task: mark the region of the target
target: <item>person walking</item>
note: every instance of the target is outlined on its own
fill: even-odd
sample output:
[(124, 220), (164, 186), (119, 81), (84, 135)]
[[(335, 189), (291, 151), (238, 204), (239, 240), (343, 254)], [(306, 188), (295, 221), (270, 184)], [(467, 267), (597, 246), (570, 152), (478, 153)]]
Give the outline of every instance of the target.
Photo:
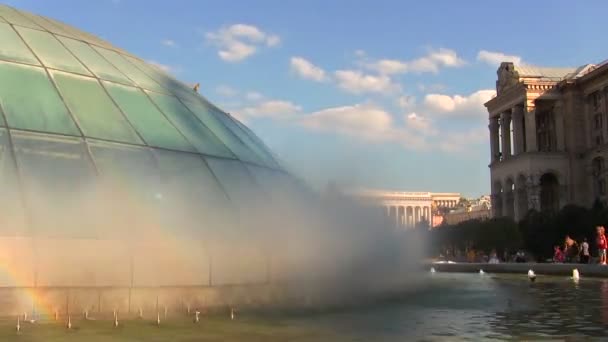
[(580, 262), (584, 264), (588, 264), (590, 259), (589, 249), (589, 245), (587, 241), (587, 238), (584, 238), (582, 243), (581, 246)]
[(608, 243), (606, 239), (605, 233), (605, 229), (603, 226), (599, 226), (595, 228), (597, 233), (596, 241), (598, 249), (599, 259), (599, 264), (604, 265), (606, 265), (606, 251), (608, 247)]

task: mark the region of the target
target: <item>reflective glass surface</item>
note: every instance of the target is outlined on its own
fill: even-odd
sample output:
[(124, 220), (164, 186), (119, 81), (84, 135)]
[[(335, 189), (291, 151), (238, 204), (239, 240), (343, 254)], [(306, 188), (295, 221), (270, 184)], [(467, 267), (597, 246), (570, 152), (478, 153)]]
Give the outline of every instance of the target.
[(0, 14), (4, 19), (10, 23), (17, 25), (33, 28), (40, 29), (42, 28), (33, 22), (24, 15), (18, 11), (10, 7), (0, 5)]
[(0, 59), (37, 65), (40, 65), (40, 63), (9, 24), (0, 23), (0, 45)]
[(61, 72), (53, 71), (51, 73), (68, 107), (77, 119), (79, 124), (86, 136), (115, 141), (140, 144), (142, 143), (134, 131), (107, 94), (104, 89), (96, 79)]
[(247, 211), (254, 210), (256, 203), (261, 203), (268, 199), (267, 196), (255, 181), (246, 168), (242, 163), (238, 161), (213, 158), (206, 158), (207, 162), (209, 166), (218, 179), (231, 200), (236, 204), (241, 211)]
[(131, 85), (133, 83), (117, 69), (99, 54), (89, 45), (81, 41), (63, 37), (58, 37), (59, 40), (95, 74), (99, 78)]
[(128, 146), (98, 141), (89, 142), (90, 150), (100, 175), (102, 183), (111, 193), (115, 205), (114, 212), (126, 222), (120, 225), (124, 229), (129, 229), (124, 233), (135, 234), (160, 234), (164, 228), (160, 221), (163, 205), (162, 181), (156, 160), (149, 149), (145, 147)]
[(16, 27), (16, 29), (30, 47), (45, 66), (52, 68), (89, 75), (90, 73), (70, 52), (66, 50), (64, 46), (50, 33), (26, 28)]
[(233, 155), (212, 132), (197, 119), (176, 97), (150, 92), (148, 94), (160, 109), (166, 114), (169, 119), (201, 153), (218, 156), (233, 157)]
[(227, 217), (231, 215), (232, 206), (220, 185), (201, 157), (195, 154), (156, 150), (154, 153), (158, 162), (162, 179), (159, 185), (162, 193), (161, 199), (164, 204), (163, 221), (169, 226), (192, 233), (196, 232), (207, 237), (217, 229), (225, 224)]
[(263, 162), (254, 152), (245, 146), (241, 140), (218, 119), (210, 113), (210, 108), (204, 105), (203, 102), (198, 101), (198, 103), (186, 101), (184, 103), (213, 133), (241, 160), (262, 164)]
[[(95, 223), (90, 220), (92, 212), (96, 210), (95, 192), (96, 180), (95, 171), (87, 155), (85, 146), (80, 139), (24, 132), (12, 131), (12, 138), (19, 167), (19, 171), (25, 184), (25, 192), (31, 217), (32, 230), (44, 236), (88, 236), (95, 235), (96, 229), (92, 229)], [(78, 211), (73, 210), (78, 207)]]
[(265, 165), (269, 167), (276, 168), (280, 169), (280, 167), (271, 154), (266, 150), (261, 141), (256, 140), (242, 127), (235, 121), (226, 114), (221, 112), (218, 110), (213, 110), (212, 113), (228, 127), (229, 127), (231, 131), (239, 137), (251, 150), (255, 152), (257, 156), (263, 160)]
[(129, 62), (123, 57), (119, 54), (114, 51), (109, 50), (97, 47), (94, 47), (100, 54), (117, 68), (124, 74), (141, 87), (145, 89), (152, 90), (160, 92), (166, 92), (166, 90), (162, 87), (159, 84)]
[(17, 176), (15, 164), (11, 154), (9, 142), (8, 133), (5, 129), (0, 129), (0, 187), (2, 194), (0, 197), (0, 236), (11, 236), (16, 234), (20, 235), (27, 231), (25, 224), (25, 220), (22, 203), (22, 199), (19, 187), (20, 182)]
[(134, 127), (143, 138), (148, 145), (153, 146), (186, 151), (195, 152), (196, 150), (177, 130), (165, 117), (142, 91), (136, 88), (124, 86), (109, 82), (103, 82), (110, 95), (122, 110)]
[(10, 127), (22, 129), (50, 132), (72, 135), (79, 135), (79, 131), (70, 116), (67, 109), (43, 68), (10, 63), (0, 62), (0, 104)]
[[(87, 248), (76, 248), (84, 241), (91, 246), (108, 246), (91, 242), (109, 238), (124, 238), (125, 233), (162, 242), (136, 247), (158, 249), (179, 258), (173, 260), (134, 258), (138, 268), (153, 271), (161, 262), (179, 262), (184, 278), (193, 273), (211, 271), (206, 268), (215, 261), (214, 284), (259, 281), (264, 279), (265, 259), (249, 237), (243, 239), (243, 230), (256, 231), (259, 227), (260, 206), (271, 199), (280, 201), (289, 188), (278, 175), (289, 175), (269, 169), (279, 167), (272, 154), (255, 134), (210, 103), (187, 84), (179, 81), (172, 75), (126, 52), (95, 36), (55, 20), (0, 5), (0, 152), (0, 243), (3, 235), (36, 233), (49, 238), (36, 251), (44, 254), (64, 247), (73, 241), (78, 258), (70, 258), (70, 253), (40, 261), (39, 266), (49, 268), (75, 260), (97, 261)], [(136, 281), (142, 284), (166, 284), (174, 281), (154, 274), (148, 278), (140, 273)], [(61, 284), (53, 272), (39, 273), (39, 284)], [(19, 263), (31, 263), (28, 249), (19, 247)], [(220, 259), (231, 257), (233, 248), (238, 248), (244, 260), (234, 259), (233, 265)], [(182, 239), (183, 255), (167, 249), (173, 241)], [(112, 262), (123, 263), (127, 247), (122, 246)], [(201, 284), (208, 276), (201, 273), (191, 278), (193, 284)], [(124, 278), (120, 278), (107, 284), (124, 284)]]

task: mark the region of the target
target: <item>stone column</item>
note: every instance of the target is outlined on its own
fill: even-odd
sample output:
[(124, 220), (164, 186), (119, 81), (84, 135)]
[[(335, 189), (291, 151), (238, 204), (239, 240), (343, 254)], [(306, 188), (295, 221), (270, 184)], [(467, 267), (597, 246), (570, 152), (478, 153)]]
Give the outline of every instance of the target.
[(557, 101), (554, 106), (553, 111), (553, 116), (555, 127), (554, 125), (555, 130), (556, 146), (557, 151), (565, 151), (565, 143), (564, 122), (563, 105), (561, 101)]
[(499, 161), (500, 146), (499, 139), (499, 130), (500, 126), (498, 117), (491, 117), (489, 123), (490, 136), (491, 158), (491, 163)]
[(524, 112), (523, 105), (518, 105), (512, 108), (513, 131), (514, 145), (514, 155), (517, 155), (521, 153), (525, 152), (524, 142), (526, 137), (525, 138), (524, 124), (523, 122), (524, 118)]
[(511, 124), (511, 114), (510, 110), (501, 114), (501, 123), (502, 145), (502, 152), (503, 160), (509, 158), (511, 155), (510, 122)]
[(513, 209), (514, 215), (513, 219), (517, 222), (521, 219), (521, 216), (523, 216), (523, 213), (520, 213), (519, 206), (519, 189), (517, 184), (516, 182), (515, 188), (513, 192)]
[(536, 118), (535, 107), (529, 104), (527, 104), (524, 108), (526, 139), (526, 147), (527, 151), (538, 151), (537, 139), (536, 128)]

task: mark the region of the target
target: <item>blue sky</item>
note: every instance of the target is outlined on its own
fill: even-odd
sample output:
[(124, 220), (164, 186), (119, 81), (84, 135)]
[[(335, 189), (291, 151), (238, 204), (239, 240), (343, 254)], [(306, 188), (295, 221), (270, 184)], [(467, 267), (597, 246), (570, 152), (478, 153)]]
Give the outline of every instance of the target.
[(296, 172), (318, 187), (331, 181), (357, 186), (417, 191), (460, 192), (468, 196), (477, 196), (489, 192), (487, 115), (482, 104), (493, 95), (498, 61), (505, 60), (547, 66), (576, 66), (608, 59), (608, 45), (604, 44), (607, 28), (608, 2), (602, 0), (581, 2), (565, 1), (390, 1), (386, 0), (228, 1), (177, 0), (173, 1), (135, 0), (12, 0), (5, 2), (18, 8), (58, 19), (99, 36), (147, 60), (165, 67), (183, 81), (201, 84), (200, 92), (221, 107), (242, 119)]

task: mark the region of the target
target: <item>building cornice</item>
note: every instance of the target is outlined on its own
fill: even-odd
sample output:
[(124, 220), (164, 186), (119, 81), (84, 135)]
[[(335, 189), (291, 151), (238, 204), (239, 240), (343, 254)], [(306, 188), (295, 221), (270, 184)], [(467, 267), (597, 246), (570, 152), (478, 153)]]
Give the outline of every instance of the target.
[(484, 104), (484, 105), (488, 110), (490, 117), (494, 117), (518, 104), (519, 103), (523, 104), (525, 102), (526, 94), (527, 94), (526, 87), (524, 83), (518, 83), (518, 84), (508, 88), (502, 91), (500, 95), (493, 98)]

